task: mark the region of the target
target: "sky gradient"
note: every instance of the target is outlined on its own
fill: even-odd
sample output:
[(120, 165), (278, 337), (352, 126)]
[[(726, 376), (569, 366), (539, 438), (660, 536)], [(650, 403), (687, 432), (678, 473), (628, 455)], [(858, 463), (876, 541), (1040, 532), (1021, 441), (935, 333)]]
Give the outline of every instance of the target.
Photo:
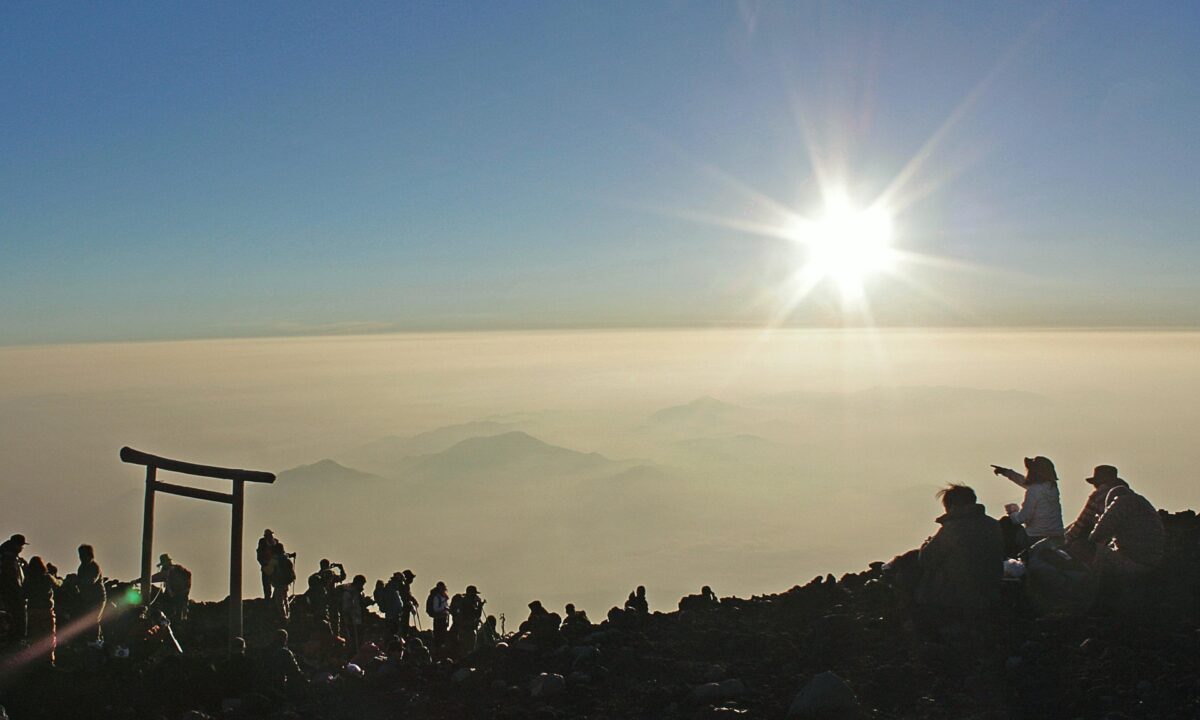
[[(917, 4), (598, 3), (374, 4), (4, 4), (0, 21), (0, 344), (412, 330), (572, 327), (761, 325), (774, 313), (795, 252), (782, 241), (703, 220), (714, 216), (770, 226), (779, 205), (806, 214), (820, 201), (820, 170), (865, 205), (902, 177), (895, 223), (898, 248), (944, 260), (874, 280), (868, 290), (872, 319), (882, 325), (1200, 326), (1200, 142), (1200, 6), (1194, 3), (927, 3)], [(821, 288), (785, 318), (800, 326), (857, 323)]]

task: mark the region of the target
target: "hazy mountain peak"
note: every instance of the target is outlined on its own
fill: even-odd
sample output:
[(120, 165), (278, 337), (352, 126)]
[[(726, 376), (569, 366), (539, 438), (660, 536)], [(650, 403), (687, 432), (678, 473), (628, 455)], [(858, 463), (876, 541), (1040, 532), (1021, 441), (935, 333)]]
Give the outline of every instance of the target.
[(331, 459), (327, 458), (311, 464), (303, 465), (283, 471), (279, 475), (279, 479), (285, 482), (312, 481), (328, 482), (335, 481), (350, 481), (370, 479), (375, 479), (376, 475), (345, 466)]

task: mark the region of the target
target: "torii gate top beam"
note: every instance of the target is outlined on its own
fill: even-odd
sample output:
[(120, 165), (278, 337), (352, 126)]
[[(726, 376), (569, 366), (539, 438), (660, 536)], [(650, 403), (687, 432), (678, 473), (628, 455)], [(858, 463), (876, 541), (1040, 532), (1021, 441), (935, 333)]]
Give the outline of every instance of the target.
[(195, 476), (263, 483), (273, 483), (276, 479), (274, 474), (268, 472), (226, 468), (198, 464), (166, 458), (139, 451), (129, 447), (123, 447), (120, 452), (120, 459), (127, 463), (155, 467), (159, 469)]

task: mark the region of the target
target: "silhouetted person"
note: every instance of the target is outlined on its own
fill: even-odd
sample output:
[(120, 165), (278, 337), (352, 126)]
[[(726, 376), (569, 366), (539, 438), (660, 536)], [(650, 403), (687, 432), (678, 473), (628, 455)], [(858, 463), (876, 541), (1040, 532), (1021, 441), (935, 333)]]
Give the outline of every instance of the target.
[(914, 597), (918, 607), (918, 621), (929, 631), (942, 636), (972, 632), (982, 624), (999, 601), (1005, 556), (1003, 539), (999, 523), (987, 515), (984, 506), (977, 503), (975, 492), (970, 487), (952, 484), (937, 493), (946, 512), (935, 521), (942, 526), (921, 548), (919, 556), (920, 577)]
[(276, 541), (271, 550), (272, 556), (266, 567), (272, 589), (271, 603), (278, 617), (285, 622), (290, 618), (290, 612), (289, 586), (295, 581), (296, 575), (293, 560), (286, 550), (282, 542)]
[(646, 590), (644, 586), (638, 586), (634, 592), (631, 592), (625, 604), (625, 610), (631, 614), (643, 616), (649, 614), (648, 602), (646, 596)]
[(1074, 556), (1090, 562), (1095, 555), (1095, 546), (1090, 542), (1089, 537), (1099, 517), (1104, 511), (1108, 494), (1115, 486), (1129, 486), (1119, 475), (1116, 467), (1109, 465), (1100, 465), (1095, 467), (1092, 476), (1084, 480), (1093, 488), (1077, 518), (1065, 531), (1064, 539), (1068, 551)]
[(1004, 507), (1008, 518), (1002, 524), (1008, 554), (1013, 557), (1039, 541), (1046, 540), (1058, 544), (1062, 544), (1064, 532), (1057, 474), (1052, 461), (1042, 456), (1023, 459), (1027, 472), (1023, 475), (1008, 468), (993, 466), (994, 473), (1010, 480), (1024, 489), (1024, 498), (1020, 505), (1010, 503)]
[(433, 620), (433, 635), (435, 651), (440, 651), (445, 645), (448, 633), (450, 619), (449, 604), (450, 600), (446, 586), (443, 581), (439, 581), (430, 591), (427, 597), (425, 606), (426, 614)]
[(476, 642), (475, 646), (476, 650), (493, 648), (500, 642), (501, 638), (500, 634), (497, 628), (497, 618), (493, 615), (489, 615), (482, 623), (476, 635)]
[(54, 605), (54, 594), (59, 582), (47, 572), (47, 568), (41, 557), (35, 555), (27, 564), (24, 590), (28, 605), (28, 634), (31, 645), (38, 649), (38, 656), (52, 666), (55, 664), (56, 638), (56, 619)]
[(162, 609), (167, 618), (173, 623), (177, 623), (187, 619), (192, 577), (191, 571), (181, 565), (174, 563), (169, 554), (161, 554), (158, 566), (160, 570), (152, 576), (151, 581), (163, 583)]
[(11, 538), (0, 545), (0, 600), (9, 614), (9, 640), (19, 642), (26, 638), (28, 626), (27, 615), (27, 603), (24, 590), (26, 561), (20, 556), (27, 544), (25, 536), (15, 533)]
[(328, 620), (335, 635), (340, 631), (340, 603), (335, 601), (335, 588), (346, 579), (347, 574), (342, 563), (332, 563), (327, 559), (320, 559), (318, 571), (309, 576), (307, 597), (314, 616), (318, 620)]
[(413, 620), (419, 609), (419, 605), (412, 591), (412, 585), (416, 575), (410, 570), (406, 569), (400, 575), (398, 589), (401, 601), (401, 609), (399, 621), (400, 632), (406, 635), (411, 632)]
[(384, 615), (388, 636), (401, 635), (401, 618), (404, 607), (404, 601), (400, 590), (406, 581), (402, 572), (395, 572), (386, 583), (378, 581), (373, 595), (377, 607)]
[(455, 595), (450, 604), (450, 611), (453, 621), (452, 629), (458, 649), (463, 654), (470, 652), (475, 646), (476, 633), (482, 620), (484, 605), (486, 601), (482, 599), (476, 586), (470, 584), (463, 593)]
[(268, 566), (274, 556), (273, 549), (278, 542), (271, 529), (265, 529), (262, 536), (258, 541), (256, 549), (256, 559), (260, 567), (263, 594), (266, 600), (271, 600), (273, 587)]
[(571, 602), (564, 607), (565, 612), (561, 626), (561, 631), (569, 642), (576, 643), (592, 631), (594, 627), (585, 611), (579, 610)]
[(1104, 510), (1090, 535), (1090, 539), (1096, 546), (1095, 566), (1100, 573), (1102, 581), (1120, 580), (1138, 577), (1156, 568), (1162, 563), (1165, 541), (1165, 529), (1156, 509), (1149, 501), (1126, 485), (1117, 485), (1110, 490), (1107, 496)]
[(352, 646), (353, 650), (357, 652), (362, 641), (361, 628), (363, 624), (366, 608), (375, 601), (366, 598), (363, 592), (367, 581), (366, 577), (360, 574), (355, 576), (350, 584), (341, 587), (341, 615), (345, 630), (345, 636)]
[(294, 654), (288, 646), (288, 634), (286, 630), (280, 628), (276, 633), (271, 647), (265, 658), (263, 675), (265, 684), (270, 688), (282, 692), (295, 685), (307, 683), (307, 679), (301, 670)]
[(710, 609), (719, 606), (719, 600), (713, 590), (708, 586), (703, 586), (699, 594), (684, 596), (679, 602), (678, 606), (681, 611), (690, 610), (701, 610)]
[(93, 547), (88, 544), (78, 546), (79, 567), (75, 575), (75, 583), (78, 589), (79, 604), (82, 613), (95, 618), (97, 628), (94, 639), (98, 640), (102, 638), (101, 626), (105, 606), (107, 601), (106, 592), (101, 569), (96, 560)]

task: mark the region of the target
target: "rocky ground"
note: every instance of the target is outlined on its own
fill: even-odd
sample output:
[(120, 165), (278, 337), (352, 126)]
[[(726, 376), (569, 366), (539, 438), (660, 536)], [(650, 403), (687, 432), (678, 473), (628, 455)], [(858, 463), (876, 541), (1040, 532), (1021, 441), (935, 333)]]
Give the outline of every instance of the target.
[[(1086, 613), (1058, 614), (1036, 611), (1017, 582), (1006, 587), (1005, 606), (985, 642), (931, 642), (914, 630), (906, 598), (905, 558), (860, 573), (819, 578), (776, 595), (746, 599), (726, 598), (715, 608), (650, 615), (639, 622), (604, 623), (582, 641), (550, 651), (535, 651), (514, 645), (432, 666), (316, 682), (280, 697), (265, 693), (245, 697), (240, 710), (222, 713), (222, 604), (196, 607), (184, 656), (155, 661), (120, 660), (87, 652), (65, 653), (59, 669), (31, 671), (5, 682), (0, 699), (13, 719), (50, 717), (161, 718), (242, 717), (351, 718), (955, 718), (1200, 718), (1200, 520), (1190, 512), (1164, 516), (1171, 537), (1166, 570), (1146, 585), (1103, 600)], [(250, 611), (250, 647), (265, 645), (271, 630), (259, 606)]]

